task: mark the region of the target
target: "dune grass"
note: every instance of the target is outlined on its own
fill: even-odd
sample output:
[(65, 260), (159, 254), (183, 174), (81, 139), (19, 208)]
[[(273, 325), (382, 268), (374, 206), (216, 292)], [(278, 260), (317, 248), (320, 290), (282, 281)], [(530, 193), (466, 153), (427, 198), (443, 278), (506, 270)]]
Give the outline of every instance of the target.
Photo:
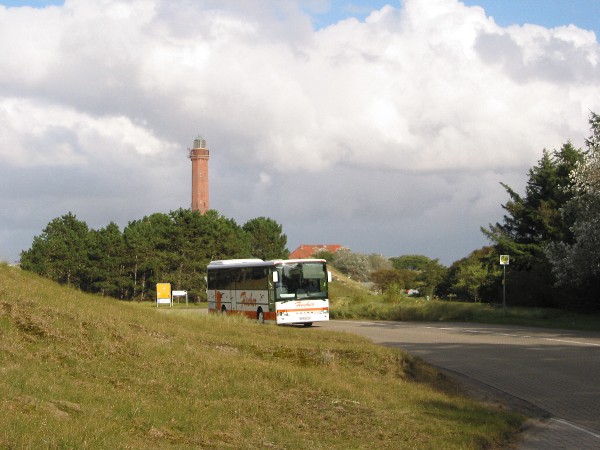
[(360, 337), (325, 330), (261, 325), (239, 318), (199, 314), (192, 309), (165, 315), (151, 304), (129, 303), (83, 294), (5, 265), (0, 265), (0, 448), (43, 448), (154, 449), (171, 448), (370, 449), (375, 448), (476, 449), (503, 446), (522, 423), (522, 417), (497, 407), (479, 404), (461, 395), (450, 381), (421, 361), (397, 350), (375, 346)]

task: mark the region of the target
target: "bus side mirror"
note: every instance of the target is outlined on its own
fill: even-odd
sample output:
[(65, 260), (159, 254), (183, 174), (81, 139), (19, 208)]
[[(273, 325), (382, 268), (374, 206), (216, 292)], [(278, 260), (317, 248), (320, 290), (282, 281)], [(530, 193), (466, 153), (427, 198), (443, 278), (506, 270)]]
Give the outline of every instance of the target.
[(276, 271), (275, 270), (272, 274), (272, 280), (275, 284), (276, 283), (279, 281), (278, 272)]
[(332, 275), (331, 271), (327, 271), (327, 278), (328, 282), (332, 282)]

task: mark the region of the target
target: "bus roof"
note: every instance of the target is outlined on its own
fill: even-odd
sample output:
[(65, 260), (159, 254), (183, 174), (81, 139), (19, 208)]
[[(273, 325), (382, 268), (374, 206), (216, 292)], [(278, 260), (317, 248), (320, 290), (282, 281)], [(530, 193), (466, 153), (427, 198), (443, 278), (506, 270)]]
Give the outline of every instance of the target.
[(327, 261), (323, 259), (294, 259), (286, 260), (282, 259), (265, 261), (260, 259), (232, 259), (228, 260), (221, 260), (211, 261), (208, 266), (209, 269), (216, 269), (232, 267), (250, 267), (254, 266), (256, 267), (273, 266), (287, 264), (310, 262), (317, 262), (324, 263)]

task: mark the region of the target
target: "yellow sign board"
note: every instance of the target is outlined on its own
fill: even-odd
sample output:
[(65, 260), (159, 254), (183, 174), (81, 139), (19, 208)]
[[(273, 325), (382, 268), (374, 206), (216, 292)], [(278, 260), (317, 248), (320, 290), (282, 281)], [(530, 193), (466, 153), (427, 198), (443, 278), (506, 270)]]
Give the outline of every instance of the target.
[(170, 299), (171, 297), (171, 284), (169, 283), (157, 283), (156, 288), (157, 298), (160, 299)]
[(166, 300), (171, 301), (171, 284), (169, 283), (157, 283), (156, 286), (156, 290), (157, 302), (163, 303), (165, 302), (160, 302), (160, 300)]
[(509, 263), (509, 255), (500, 255), (500, 265), (508, 265)]

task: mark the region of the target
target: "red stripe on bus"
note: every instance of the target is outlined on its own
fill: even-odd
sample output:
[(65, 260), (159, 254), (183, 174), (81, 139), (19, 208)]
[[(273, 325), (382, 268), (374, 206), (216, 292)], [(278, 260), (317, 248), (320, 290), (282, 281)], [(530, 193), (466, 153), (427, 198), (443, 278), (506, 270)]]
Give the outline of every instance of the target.
[(288, 309), (280, 309), (276, 311), (279, 313), (302, 312), (313, 311), (321, 311), (319, 312), (325, 311), (329, 311), (329, 308), (324, 307), (322, 308), (308, 308)]
[[(257, 311), (250, 311), (230, 310), (226, 310), (226, 314), (231, 315), (235, 314), (236, 315), (242, 315), (255, 320), (257, 319)], [(276, 312), (264, 312), (264, 320), (269, 320), (276, 321)], [(217, 310), (209, 307), (208, 312), (214, 314), (221, 313), (221, 310)]]

